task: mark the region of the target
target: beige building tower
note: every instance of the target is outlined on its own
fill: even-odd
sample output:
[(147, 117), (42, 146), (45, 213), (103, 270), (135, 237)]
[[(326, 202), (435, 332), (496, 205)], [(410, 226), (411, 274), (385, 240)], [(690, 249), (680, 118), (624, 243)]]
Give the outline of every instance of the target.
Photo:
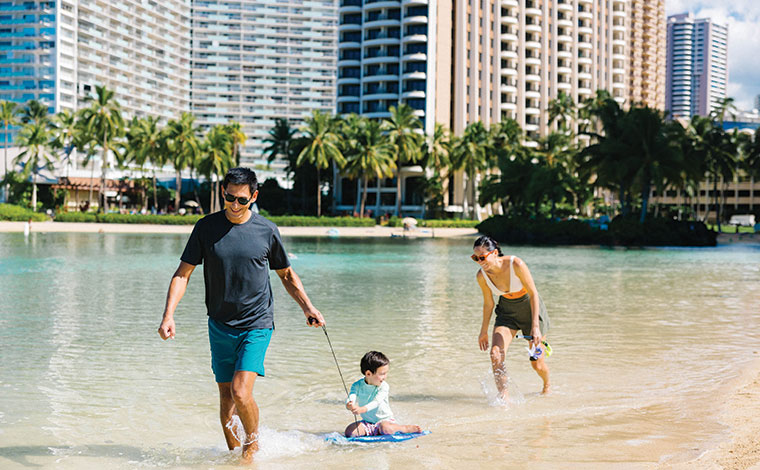
[(549, 102), (563, 92), (573, 98), (576, 103), (593, 96), (597, 89), (607, 89), (622, 103), (628, 100), (629, 47), (627, 19), (630, 14), (628, 0), (466, 0), (454, 3), (454, 71), (452, 129), (457, 135), (470, 123), (480, 120), (487, 126), (504, 118), (515, 118), (531, 137), (545, 134), (548, 129), (548, 117), (545, 111)]
[(629, 27), (630, 37), (628, 53), (629, 57), (629, 103), (637, 103), (661, 110), (665, 110), (666, 84), (667, 37), (667, 20), (665, 12), (665, 0), (630, 0), (630, 22)]

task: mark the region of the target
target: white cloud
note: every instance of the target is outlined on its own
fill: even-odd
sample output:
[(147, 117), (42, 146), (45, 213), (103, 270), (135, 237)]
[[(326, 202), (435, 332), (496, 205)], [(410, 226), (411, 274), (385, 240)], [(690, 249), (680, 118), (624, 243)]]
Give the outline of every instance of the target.
[(736, 100), (737, 106), (741, 109), (752, 109), (755, 96), (760, 95), (760, 35), (758, 31), (760, 27), (760, 0), (732, 0), (728, 2), (717, 0), (667, 0), (666, 9), (668, 15), (687, 12), (691, 12), (698, 18), (710, 18), (717, 22), (728, 25), (728, 62), (729, 74), (728, 95)]

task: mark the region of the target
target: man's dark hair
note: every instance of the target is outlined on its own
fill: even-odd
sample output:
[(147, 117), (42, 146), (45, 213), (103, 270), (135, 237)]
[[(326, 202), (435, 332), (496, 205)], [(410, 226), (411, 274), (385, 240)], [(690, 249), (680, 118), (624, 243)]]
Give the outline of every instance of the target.
[(378, 368), (389, 364), (389, 360), (383, 353), (375, 351), (370, 351), (363, 356), (360, 363), (362, 374), (364, 374), (369, 370), (373, 375), (377, 370)]
[(242, 167), (237, 167), (229, 170), (225, 176), (221, 186), (226, 189), (229, 184), (244, 185), (249, 185), (250, 190), (252, 196), (258, 187), (258, 183), (256, 175), (254, 171), (250, 169)]

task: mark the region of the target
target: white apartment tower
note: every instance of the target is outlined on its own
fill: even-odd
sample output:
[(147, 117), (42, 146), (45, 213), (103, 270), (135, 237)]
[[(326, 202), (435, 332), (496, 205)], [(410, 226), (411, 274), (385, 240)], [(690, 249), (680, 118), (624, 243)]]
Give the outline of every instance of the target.
[(706, 116), (725, 99), (728, 78), (727, 61), (727, 46), (728, 32), (726, 26), (717, 24), (708, 18), (696, 19), (690, 14), (679, 14), (668, 17), (667, 30), (667, 67), (666, 90), (666, 108), (673, 117), (689, 118), (695, 115)]
[(241, 152), (241, 163), (250, 165), (263, 161), (264, 140), (278, 117), (288, 119), (296, 129), (314, 109), (332, 113), (335, 109), (335, 88), (337, 36), (337, 6), (333, 0), (313, 0), (306, 2), (294, 0), (192, 0), (192, 110), (203, 129), (237, 120), (248, 138)]
[(48, 105), (51, 114), (66, 109), (75, 111), (83, 106), (85, 97), (94, 93), (96, 85), (104, 85), (114, 91), (126, 117), (151, 115), (169, 119), (189, 110), (190, 88), (190, 9), (189, 0), (65, 0), (51, 1), (29, 0), (8, 0), (0, 3), (0, 67), (0, 99), (15, 101), (21, 105), (32, 98)]

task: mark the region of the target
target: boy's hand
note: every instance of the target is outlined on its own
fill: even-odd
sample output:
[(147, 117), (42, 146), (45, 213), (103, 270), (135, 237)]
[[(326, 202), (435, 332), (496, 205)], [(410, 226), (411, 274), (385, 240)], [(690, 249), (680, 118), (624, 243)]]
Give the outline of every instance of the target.
[(362, 407), (357, 406), (354, 402), (348, 402), (346, 406), (354, 415), (358, 415), (362, 413)]

